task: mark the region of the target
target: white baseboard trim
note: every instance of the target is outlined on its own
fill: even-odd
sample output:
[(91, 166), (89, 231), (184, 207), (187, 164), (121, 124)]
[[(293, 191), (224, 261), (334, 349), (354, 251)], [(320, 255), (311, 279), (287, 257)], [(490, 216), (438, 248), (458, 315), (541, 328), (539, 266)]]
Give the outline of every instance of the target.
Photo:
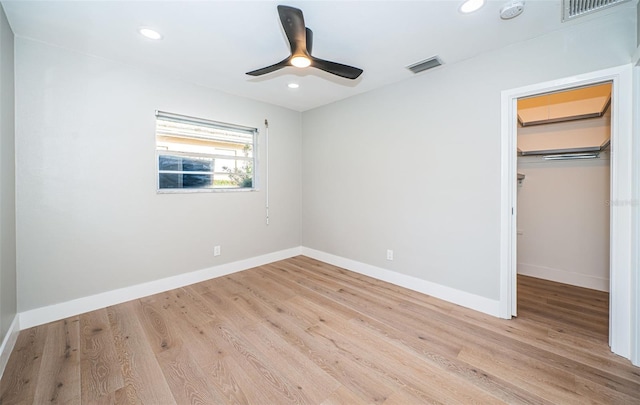
[(406, 288), (484, 313), (494, 316), (499, 316), (499, 301), (476, 295), (392, 271), (305, 247), (297, 247), (192, 272), (106, 292), (40, 308), (25, 311), (16, 316), (16, 330), (21, 330), (125, 302), (245, 270), (302, 254), (315, 259)]
[(517, 263), (517, 273), (523, 275), (557, 282), (601, 291), (609, 292), (610, 283), (609, 279), (591, 276), (559, 269), (524, 263)]
[(17, 340), (20, 329), (20, 318), (18, 314), (16, 314), (4, 338), (0, 347), (0, 379), (4, 372), (6, 366), (8, 362), (9, 358)]
[(356, 261), (309, 248), (305, 247), (301, 247), (301, 254), (345, 269), (384, 281), (446, 301), (474, 310), (498, 317), (500, 316), (498, 300), (494, 300), (449, 287), (427, 281), (422, 279), (381, 268)]
[(20, 313), (19, 317), (21, 330), (99, 309), (196, 283), (285, 259), (302, 254), (299, 246), (255, 257), (191, 272), (132, 286), (106, 292), (40, 308), (33, 309)]

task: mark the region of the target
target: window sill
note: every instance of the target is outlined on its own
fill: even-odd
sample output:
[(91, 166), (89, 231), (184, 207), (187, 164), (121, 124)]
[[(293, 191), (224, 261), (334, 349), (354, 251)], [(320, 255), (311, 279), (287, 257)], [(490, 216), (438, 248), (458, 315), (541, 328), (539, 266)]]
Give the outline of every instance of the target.
[(255, 192), (260, 190), (256, 188), (221, 188), (217, 189), (205, 188), (194, 188), (192, 189), (156, 189), (156, 194), (187, 194), (210, 193), (238, 193)]

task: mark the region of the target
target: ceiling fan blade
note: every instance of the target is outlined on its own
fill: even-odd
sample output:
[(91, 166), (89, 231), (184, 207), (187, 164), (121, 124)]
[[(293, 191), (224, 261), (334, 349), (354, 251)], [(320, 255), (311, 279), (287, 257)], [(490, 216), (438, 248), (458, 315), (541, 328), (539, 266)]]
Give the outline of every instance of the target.
[(291, 66), (290, 62), (290, 58), (289, 57), (277, 63), (270, 66), (259, 69), (245, 73), (248, 75), (255, 76), (260, 76), (265, 74), (270, 73), (288, 66)]
[(281, 22), (282, 25), (290, 44), (291, 54), (297, 54), (302, 53), (307, 54), (306, 45), (307, 45), (306, 36), (306, 31), (302, 10), (289, 6), (279, 5), (277, 7)]
[(363, 70), (358, 68), (334, 62), (323, 60), (318, 58), (312, 57), (311, 66), (335, 75), (343, 77), (349, 79), (353, 80), (357, 78), (362, 74)]
[(306, 49), (309, 55), (312, 53), (313, 39), (313, 33), (310, 28), (306, 28)]

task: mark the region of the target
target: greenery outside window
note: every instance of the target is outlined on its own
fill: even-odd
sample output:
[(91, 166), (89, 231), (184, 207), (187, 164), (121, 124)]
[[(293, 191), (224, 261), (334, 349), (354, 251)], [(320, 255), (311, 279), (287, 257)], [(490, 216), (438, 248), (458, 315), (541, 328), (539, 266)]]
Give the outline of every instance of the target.
[(157, 188), (159, 192), (228, 190), (255, 190), (256, 153), (257, 129), (158, 111), (156, 111), (156, 136)]

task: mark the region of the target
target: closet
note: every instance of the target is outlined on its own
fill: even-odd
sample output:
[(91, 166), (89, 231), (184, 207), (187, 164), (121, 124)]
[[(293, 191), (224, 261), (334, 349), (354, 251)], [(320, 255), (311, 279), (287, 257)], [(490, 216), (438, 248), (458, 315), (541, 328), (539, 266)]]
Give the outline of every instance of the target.
[(519, 274), (602, 291), (609, 291), (610, 211), (609, 207), (610, 185), (611, 92), (611, 82), (535, 96), (518, 100), (518, 165), (517, 270)]

